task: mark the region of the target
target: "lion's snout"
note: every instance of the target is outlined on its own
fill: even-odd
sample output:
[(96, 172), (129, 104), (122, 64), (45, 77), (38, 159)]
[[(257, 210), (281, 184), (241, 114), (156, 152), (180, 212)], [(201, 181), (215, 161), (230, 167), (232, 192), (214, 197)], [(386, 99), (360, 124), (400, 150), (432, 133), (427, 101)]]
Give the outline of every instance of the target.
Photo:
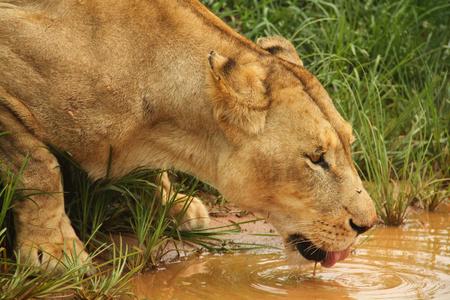
[(353, 219), (351, 219), (349, 220), (350, 226), (351, 228), (357, 232), (357, 235), (359, 235), (369, 230), (373, 225), (367, 226), (358, 226), (358, 225), (354, 223)]
[(356, 192), (358, 197), (356, 201), (346, 208), (350, 215), (349, 220), (350, 227), (359, 235), (367, 231), (375, 225), (378, 221), (377, 215), (373, 201), (370, 197), (366, 190), (357, 190)]

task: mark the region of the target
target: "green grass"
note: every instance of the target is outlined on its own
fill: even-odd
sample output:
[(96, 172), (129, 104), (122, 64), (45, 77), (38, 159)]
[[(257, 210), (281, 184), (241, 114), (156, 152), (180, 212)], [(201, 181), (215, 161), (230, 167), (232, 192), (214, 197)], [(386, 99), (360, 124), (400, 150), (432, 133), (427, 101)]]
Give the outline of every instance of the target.
[[(113, 250), (114, 258), (104, 263), (95, 265), (91, 264), (78, 265), (75, 258), (71, 257), (66, 258), (64, 271), (55, 273), (50, 270), (44, 270), (26, 263), (18, 264), (13, 261), (3, 260), (1, 264), (2, 268), (0, 272), (0, 299), (25, 299), (50, 297), (51, 299), (58, 298), (62, 298), (76, 294), (81, 299), (111, 299), (116, 296), (129, 294), (126, 290), (131, 277), (142, 268), (138, 267), (131, 269), (127, 268), (127, 259), (135, 253), (128, 253), (128, 250), (120, 251)], [(93, 253), (92, 256), (98, 255), (100, 251), (105, 251), (105, 247)]]
[[(425, 209), (435, 209), (449, 198), (450, 156), (449, 152), (450, 106), (449, 94), (450, 36), (450, 4), (444, 0), (416, 1), (371, 1), (349, 0), (343, 1), (203, 0), (209, 8), (239, 32), (253, 40), (263, 36), (280, 35), (292, 41), (306, 67), (316, 75), (330, 94), (338, 110), (353, 126), (358, 142), (353, 144), (354, 160), (375, 202), (380, 219), (387, 225), (401, 225), (407, 216), (410, 203), (419, 201)], [(68, 265), (67, 270), (60, 279), (35, 275), (36, 267), (15, 264), (10, 246), (13, 237), (11, 209), (19, 179), (6, 172), (2, 179), (5, 184), (0, 189), (1, 208), (0, 219), (0, 298), (18, 298), (51, 296), (57, 293), (74, 293), (83, 298), (109, 298), (125, 292), (129, 277), (146, 266), (155, 264), (171, 249), (168, 244), (182, 240), (172, 251), (182, 251), (185, 244), (194, 244), (212, 250), (235, 250), (244, 246), (220, 239), (220, 235), (240, 230), (235, 226), (216, 228), (214, 233), (202, 230), (185, 233), (177, 230), (178, 221), (167, 217), (171, 203), (163, 207), (155, 197), (155, 185), (148, 179), (156, 173), (143, 167), (117, 180), (90, 181), (84, 171), (65, 153), (57, 153), (61, 160), (67, 202), (66, 209), (80, 238), (87, 243), (87, 250), (107, 262), (91, 266), (99, 271), (91, 276), (85, 266)], [(110, 242), (110, 233), (135, 234), (137, 241), (136, 246), (128, 247)], [(178, 192), (194, 193), (195, 178), (182, 176), (182, 181), (174, 186)], [(200, 183), (195, 190), (217, 193), (205, 185)], [(214, 204), (223, 205), (225, 200), (217, 194)]]

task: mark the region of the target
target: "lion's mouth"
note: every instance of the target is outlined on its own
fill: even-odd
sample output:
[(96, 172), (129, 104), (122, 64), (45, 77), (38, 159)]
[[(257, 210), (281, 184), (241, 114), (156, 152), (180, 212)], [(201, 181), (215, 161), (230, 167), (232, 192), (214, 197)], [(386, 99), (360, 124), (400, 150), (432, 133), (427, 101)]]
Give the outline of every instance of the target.
[(350, 247), (344, 250), (340, 251), (326, 251), (316, 246), (307, 238), (300, 234), (294, 234), (289, 236), (287, 240), (287, 244), (297, 248), (297, 249), (302, 256), (308, 260), (320, 262), (322, 266), (328, 268), (333, 266), (339, 261), (344, 260), (349, 255), (350, 251)]

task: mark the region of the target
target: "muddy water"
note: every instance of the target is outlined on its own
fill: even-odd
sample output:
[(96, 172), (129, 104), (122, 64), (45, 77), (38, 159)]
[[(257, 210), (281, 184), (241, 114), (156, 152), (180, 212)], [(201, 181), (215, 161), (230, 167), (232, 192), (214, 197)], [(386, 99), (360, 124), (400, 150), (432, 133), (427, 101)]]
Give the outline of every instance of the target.
[(156, 272), (149, 273), (134, 277), (133, 290), (140, 299), (148, 297), (152, 299), (283, 299), (450, 299), (450, 213), (424, 213), (419, 216), (414, 216), (403, 228), (394, 228), (378, 227), (360, 247), (346, 260), (329, 269), (318, 267), (315, 277), (312, 266), (302, 268), (286, 266), (282, 252), (260, 254), (244, 254), (204, 255), (200, 257), (191, 257), (183, 262), (166, 265)]

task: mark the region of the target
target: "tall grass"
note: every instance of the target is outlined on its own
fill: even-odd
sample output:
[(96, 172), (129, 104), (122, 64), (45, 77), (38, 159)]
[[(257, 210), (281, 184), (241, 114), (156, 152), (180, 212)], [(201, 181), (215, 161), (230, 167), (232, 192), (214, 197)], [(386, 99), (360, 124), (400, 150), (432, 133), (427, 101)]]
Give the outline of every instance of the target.
[(366, 1), (354, 0), (326, 1), (228, 0), (217, 1), (203, 0), (216, 13), (244, 35), (253, 40), (262, 36), (281, 35), (292, 41), (306, 67), (318, 77), (333, 99), (339, 111), (353, 126), (358, 142), (353, 145), (354, 159), (376, 204), (378, 215), (387, 225), (401, 225), (406, 216), (408, 205), (414, 200), (419, 200), (426, 209), (434, 209), (449, 197), (450, 167), (449, 141), (450, 117), (449, 84), (450, 43), (450, 2), (443, 0)]
[[(77, 294), (80, 299), (110, 299), (120, 295), (131, 295), (126, 290), (130, 277), (142, 268), (138, 267), (131, 269), (126, 269), (126, 265), (127, 259), (134, 253), (130, 253), (126, 250), (114, 251), (114, 258), (106, 262), (95, 265), (88, 263), (79, 265), (75, 257), (66, 257), (64, 264), (65, 268), (61, 271), (46, 270), (28, 263), (24, 262), (20, 264), (9, 260), (0, 260), (2, 268), (0, 272), (0, 299), (31, 299), (48, 297), (52, 299), (56, 298), (61, 299)], [(104, 247), (91, 255), (96, 256), (100, 252), (105, 250)]]

